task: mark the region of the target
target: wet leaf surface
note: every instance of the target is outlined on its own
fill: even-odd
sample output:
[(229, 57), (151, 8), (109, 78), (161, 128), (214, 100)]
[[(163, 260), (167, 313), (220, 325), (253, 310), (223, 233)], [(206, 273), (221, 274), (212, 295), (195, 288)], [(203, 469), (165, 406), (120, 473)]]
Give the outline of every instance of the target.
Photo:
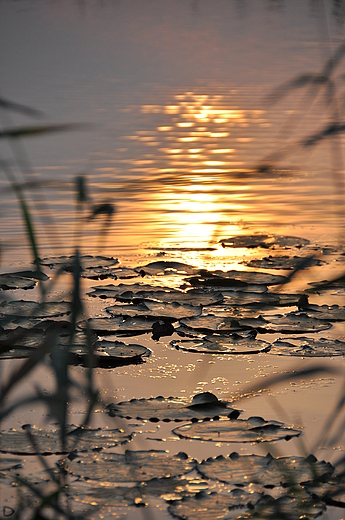
[(326, 305), (317, 306), (319, 305), (309, 305), (305, 307), (304, 306), (303, 310), (308, 316), (313, 317), (320, 320), (326, 320), (332, 322), (338, 322), (345, 321), (345, 307), (340, 307), (337, 305), (328, 306)]
[[(112, 257), (98, 256), (85, 255), (79, 257), (79, 261), (83, 270), (86, 270), (100, 268), (111, 267), (115, 266), (119, 263), (118, 259)], [(54, 268), (65, 267), (66, 272), (71, 272), (73, 269), (73, 265), (75, 261), (75, 256), (61, 256), (55, 257), (45, 258), (41, 260), (41, 265), (47, 266), (52, 269)]]
[(172, 516), (184, 520), (199, 520), (222, 519), (235, 519), (240, 518), (242, 514), (247, 519), (247, 515), (262, 495), (258, 493), (249, 493), (243, 490), (235, 489), (230, 492), (226, 492), (221, 493), (202, 491), (194, 497), (183, 497), (181, 501), (176, 501), (169, 505), (168, 510)]
[(37, 285), (37, 281), (33, 279), (29, 279), (25, 277), (22, 277), (9, 274), (0, 274), (0, 290), (25, 289), (23, 290), (33, 289)]
[(222, 301), (223, 297), (220, 292), (214, 292), (204, 291), (201, 289), (192, 289), (186, 292), (167, 287), (135, 284), (130, 285), (120, 284), (118, 286), (110, 284), (105, 286), (94, 287), (92, 292), (88, 292), (89, 296), (98, 297), (102, 299), (113, 298), (120, 302), (128, 302), (139, 303), (149, 301), (169, 303), (179, 303), (185, 305), (193, 305), (197, 307), (213, 304)]
[(258, 234), (256, 235), (246, 235), (234, 236), (220, 241), (223, 247), (244, 248), (256, 248), (260, 247), (265, 249), (278, 247), (285, 248), (302, 248), (309, 244), (309, 241), (305, 239), (291, 236)]
[(43, 330), (35, 329), (22, 329), (18, 326), (15, 330), (11, 330), (0, 333), (0, 347), (1, 351), (0, 355), (0, 359), (19, 359), (28, 357), (32, 354), (34, 350), (41, 346), (46, 336), (45, 332)]
[(284, 315), (276, 315), (268, 317), (269, 323), (265, 330), (268, 332), (291, 333), (301, 334), (299, 333), (310, 333), (324, 331), (332, 327), (332, 324), (322, 320), (320, 320), (315, 317), (309, 317), (309, 315), (303, 312), (292, 312)]
[(171, 341), (170, 345), (176, 349), (199, 353), (214, 354), (243, 355), (254, 354), (261, 352), (268, 352), (271, 346), (270, 343), (260, 340), (254, 338), (249, 336), (245, 338), (235, 334), (231, 337), (215, 336), (211, 336), (201, 339), (180, 339)]
[(267, 520), (275, 520), (279, 519), (298, 520), (302, 518), (307, 520), (319, 517), (326, 509), (326, 506), (316, 497), (312, 497), (301, 490), (297, 490), (295, 494), (290, 493), (275, 499), (268, 495), (264, 495), (256, 504), (249, 517), (250, 518), (261, 518)]
[(154, 478), (141, 484), (132, 487), (118, 486), (115, 487), (113, 482), (101, 484), (100, 486), (93, 485), (85, 494), (84, 501), (93, 502), (100, 506), (142, 506), (147, 505), (145, 499), (152, 496), (165, 498), (170, 501), (172, 497), (179, 499), (188, 494), (188, 480), (177, 477), (162, 478)]
[(155, 261), (157, 262), (152, 262), (146, 265), (137, 267), (136, 270), (140, 273), (145, 273), (145, 275), (153, 275), (157, 276), (170, 275), (187, 275), (195, 273), (195, 268), (192, 266), (184, 263), (173, 261)]
[(264, 487), (275, 487), (287, 484), (292, 485), (304, 483), (320, 479), (326, 480), (333, 474), (334, 470), (332, 465), (324, 461), (318, 461), (312, 455), (306, 458), (300, 457), (285, 457), (275, 458), (268, 454), (267, 456), (253, 455), (240, 455), (235, 452), (226, 457), (222, 456), (205, 460), (197, 466), (198, 470), (204, 477), (217, 480), (234, 485), (243, 486), (248, 486), (251, 484), (258, 484)]
[(309, 357), (320, 357), (345, 356), (345, 342), (336, 339), (334, 340), (324, 338), (314, 339), (306, 337), (299, 338), (286, 338), (286, 340), (279, 339), (273, 342), (270, 354), (290, 356)]
[(172, 397), (167, 398), (161, 397), (145, 399), (133, 399), (127, 402), (122, 402), (108, 405), (106, 411), (111, 416), (117, 416), (129, 419), (148, 420), (155, 422), (161, 421), (165, 422), (176, 421), (189, 421), (194, 419), (211, 418), (218, 416), (237, 417), (240, 412), (234, 409), (229, 402), (219, 400), (213, 394), (206, 392), (207, 393), (198, 394), (193, 398), (192, 402)]
[(158, 478), (178, 476), (188, 473), (194, 469), (196, 464), (195, 460), (190, 458), (182, 452), (175, 455), (171, 455), (164, 451), (148, 450), (150, 451), (132, 451), (126, 450), (125, 454), (99, 452), (99, 454), (87, 454), (83, 457), (68, 461), (67, 470), (73, 474), (89, 480), (98, 480), (110, 482), (137, 482), (148, 481), (154, 478)]
[(212, 315), (202, 316), (193, 318), (189, 318), (181, 320), (181, 324), (194, 330), (207, 333), (212, 332), (225, 333), (227, 334), (240, 331), (256, 329), (257, 330), (264, 329), (269, 323), (261, 317), (255, 318), (244, 318), (236, 319), (229, 317), (219, 317)]
[[(150, 349), (137, 344), (128, 344), (118, 341), (94, 341), (91, 346), (92, 350), (92, 362), (94, 367), (107, 368), (113, 368), (130, 364), (135, 364), (143, 362), (143, 358), (149, 357), (152, 353)], [(90, 366), (90, 355), (85, 336), (82, 334), (76, 334), (73, 339), (71, 346), (69, 336), (59, 338), (58, 347), (68, 349), (69, 364), (86, 366)]]
[(34, 270), (26, 270), (22, 271), (18, 271), (11, 273), (7, 273), (8, 276), (26, 278), (36, 280), (46, 281), (50, 279), (49, 278), (44, 272), (40, 271), (38, 272)]
[(285, 276), (267, 273), (258, 272), (252, 271), (242, 271), (232, 270), (224, 272), (222, 271), (210, 271), (202, 270), (198, 272), (201, 276), (202, 274), (207, 278), (208, 274), (212, 276), (218, 276), (224, 278), (234, 279), (239, 280), (248, 284), (249, 285), (265, 285), (263, 286), (278, 285), (284, 283), (287, 279)]
[(89, 327), (95, 332), (101, 335), (138, 335), (148, 333), (152, 331), (152, 325), (156, 322), (156, 318), (150, 318), (140, 317), (132, 318), (114, 317), (112, 318), (95, 318), (88, 320)]
[(301, 431), (285, 425), (283, 423), (275, 421), (266, 421), (259, 417), (251, 417), (247, 420), (238, 419), (232, 420), (226, 420), (199, 422), (181, 426), (174, 429), (173, 433), (182, 438), (216, 442), (253, 442), (257, 443), (266, 442), (270, 442), (282, 439), (288, 440), (292, 437), (301, 435)]
[(128, 316), (133, 317), (140, 316), (144, 316), (148, 318), (153, 318), (162, 319), (167, 318), (171, 321), (176, 321), (180, 319), (197, 316), (201, 314), (201, 307), (181, 305), (180, 303), (165, 303), (150, 301), (145, 301), (145, 302), (129, 304), (118, 304), (106, 308), (105, 310), (110, 314), (114, 316)]
[[(281, 315), (267, 315), (267, 317), (260, 316), (252, 318), (232, 317), (209, 315), (204, 315), (197, 317), (182, 319), (181, 324), (197, 331), (206, 333), (215, 332), (222, 334), (227, 334), (247, 330), (255, 330), (261, 333), (271, 333), (275, 332), (282, 333), (295, 333), (318, 332), (328, 330), (333, 325), (325, 321), (310, 317), (305, 313), (292, 313)], [(227, 312), (222, 311), (222, 315)]]
[(65, 301), (59, 302), (45, 302), (44, 304), (40, 304), (34, 301), (15, 300), (11, 301), (3, 301), (0, 305), (0, 316), (19, 317), (23, 318), (27, 317), (42, 318), (54, 317), (71, 314), (71, 304)]
[[(126, 434), (122, 429), (117, 429), (97, 428), (99, 429), (69, 427), (67, 431), (66, 440), (66, 448), (62, 449), (60, 437), (60, 430), (54, 428), (46, 430), (33, 427), (28, 427), (37, 444), (42, 455), (57, 454), (65, 454), (77, 448), (78, 452), (101, 450), (107, 448), (119, 446), (128, 443), (132, 438), (132, 434)], [(32, 444), (26, 431), (28, 425), (19, 430), (0, 431), (0, 452), (5, 453), (11, 453), (17, 455), (35, 455), (36, 451)]]
[(248, 267), (266, 269), (270, 269), (291, 270), (295, 269), (303, 265), (303, 268), (318, 266), (326, 264), (324, 262), (316, 258), (308, 258), (296, 256), (291, 257), (287, 255), (277, 256), (270, 255), (261, 259), (253, 259), (248, 262), (244, 262)]

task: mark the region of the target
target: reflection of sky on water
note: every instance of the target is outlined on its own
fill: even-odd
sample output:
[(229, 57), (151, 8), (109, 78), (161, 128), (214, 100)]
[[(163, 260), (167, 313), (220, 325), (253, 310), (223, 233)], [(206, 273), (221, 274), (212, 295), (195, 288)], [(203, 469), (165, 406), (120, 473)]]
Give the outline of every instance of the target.
[[(278, 84), (306, 71), (318, 71), (329, 53), (323, 8), (316, 2), (197, 1), (191, 2), (143, 2), (130, 0), (125, 2), (64, 3), (2, 2), (1, 7), (3, 21), (1, 67), (6, 73), (2, 76), (0, 88), (4, 96), (43, 110), (54, 121), (86, 121), (94, 124), (92, 131), (25, 141), (26, 149), (39, 179), (43, 179), (50, 214), (56, 220), (61, 245), (70, 244), (74, 231), (73, 176), (85, 173), (94, 200), (115, 202), (118, 211), (109, 244), (136, 244), (140, 242), (208, 242), (245, 230), (286, 232), (289, 226), (319, 236), (321, 227), (337, 222), (333, 184), (329, 180), (329, 157), (324, 146), (307, 152), (296, 145), (302, 137), (320, 128), (326, 110), (321, 98), (309, 109), (310, 99), (298, 92), (272, 109), (262, 99)], [(7, 196), (2, 205), (3, 237), (16, 242), (21, 233), (12, 201)], [(343, 34), (343, 16), (338, 4), (329, 1), (325, 7), (329, 32), (334, 48)], [(255, 167), (275, 151), (278, 159), (274, 173), (257, 174)], [(36, 205), (47, 222), (47, 210), (39, 199)], [(90, 227), (91, 237), (98, 233), (100, 225)], [(5, 159), (10, 155), (8, 149), (3, 146)]]

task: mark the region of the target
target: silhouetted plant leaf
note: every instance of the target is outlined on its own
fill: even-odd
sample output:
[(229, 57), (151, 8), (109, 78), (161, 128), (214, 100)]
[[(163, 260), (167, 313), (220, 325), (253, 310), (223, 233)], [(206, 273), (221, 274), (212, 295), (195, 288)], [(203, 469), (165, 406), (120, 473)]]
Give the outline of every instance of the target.
[(0, 139), (9, 138), (15, 138), (34, 137), (40, 135), (46, 135), (51, 133), (71, 131), (81, 130), (87, 127), (85, 124), (69, 123), (63, 124), (52, 124), (36, 126), (26, 126), (14, 128), (10, 128), (0, 131)]
[(24, 461), (20, 458), (8, 457), (0, 456), (0, 471), (2, 472), (6, 472), (14, 470), (22, 467), (22, 462)]
[[(79, 452), (99, 450), (122, 445), (129, 442), (132, 438), (132, 434), (126, 434), (123, 430), (119, 429), (98, 428), (96, 429), (70, 426), (67, 429), (65, 438), (67, 443), (63, 449), (60, 441), (60, 429), (53, 429), (45, 430), (30, 426), (30, 431), (33, 436), (42, 455), (57, 454), (65, 454), (75, 449)], [(24, 455), (35, 455), (36, 451), (29, 439), (24, 428), (21, 430), (12, 430), (0, 432), (0, 452)]]
[(33, 352), (35, 350), (39, 348), (46, 337), (45, 332), (42, 330), (33, 328), (31, 329), (25, 329), (18, 327), (16, 329), (12, 329), (0, 333), (0, 359), (20, 359), (29, 357)]
[(167, 422), (174, 421), (188, 421), (198, 418), (211, 418), (218, 416), (237, 417), (240, 412), (231, 407), (231, 403), (218, 400), (215, 395), (208, 393), (198, 394), (193, 398), (192, 402), (178, 398), (170, 397), (166, 398), (160, 397), (145, 399), (133, 399), (127, 402), (122, 402), (108, 405), (106, 410), (109, 415), (115, 417), (117, 416), (129, 419), (150, 420), (154, 422), (161, 421)]
[(80, 204), (86, 203), (89, 199), (87, 191), (86, 182), (86, 180), (84, 176), (80, 175), (75, 178), (76, 196), (77, 203)]
[(313, 288), (310, 290), (307, 291), (309, 292), (318, 292), (324, 290), (336, 288), (341, 288), (345, 287), (345, 275), (341, 273), (341, 275), (331, 279), (332, 280), (326, 280), (318, 282), (311, 282), (310, 285)]
[(246, 420), (239, 419), (229, 420), (224, 419), (212, 421), (191, 423), (175, 428), (172, 432), (181, 438), (197, 440), (217, 442), (238, 442), (242, 443), (251, 442), (259, 443), (276, 441), (282, 439), (288, 440), (292, 437), (299, 436), (301, 431), (285, 425), (283, 423), (275, 421), (266, 421), (259, 417), (251, 417)]
[(303, 88), (310, 85), (311, 86), (320, 87), (326, 84), (329, 80), (329, 74), (317, 73), (311, 73), (307, 74), (302, 74), (291, 80), (287, 82), (271, 92), (267, 98), (268, 102), (273, 104), (292, 92), (297, 89)]
[(125, 454), (99, 452), (99, 454), (85, 454), (85, 456), (67, 462), (67, 470), (73, 474), (91, 480), (101, 480), (104, 482), (137, 482), (148, 481), (154, 478), (158, 478), (178, 476), (188, 473), (194, 469), (196, 464), (195, 460), (190, 458), (184, 453), (181, 452), (175, 455), (171, 455), (164, 451), (132, 451), (126, 450)]
[(324, 461), (317, 461), (316, 457), (310, 456), (306, 458), (300, 457), (284, 457), (274, 458), (269, 454), (265, 456), (255, 455), (240, 455), (235, 452), (226, 457), (220, 456), (202, 461), (197, 467), (198, 471), (205, 477), (217, 480), (234, 485), (243, 486), (248, 486), (251, 484), (258, 484), (264, 487), (274, 487), (287, 484), (294, 485), (322, 479), (327, 479), (333, 474), (334, 470), (333, 466), (329, 463)]
[(320, 131), (316, 133), (311, 135), (300, 143), (305, 147), (314, 146), (324, 139), (336, 136), (345, 132), (345, 124), (337, 122), (338, 121), (334, 121), (330, 123)]
[(97, 217), (100, 216), (104, 216), (108, 218), (110, 220), (115, 213), (115, 207), (113, 204), (109, 203), (101, 203), (96, 205), (92, 208), (92, 209), (91, 213), (88, 218), (88, 220), (92, 220)]
[(335, 340), (323, 338), (313, 339), (306, 337), (300, 338), (287, 338), (283, 340), (279, 339), (274, 342), (269, 354), (305, 357), (320, 357), (345, 356), (345, 342), (335, 339)]
[(247, 355), (270, 351), (271, 344), (261, 340), (258, 340), (251, 336), (243, 337), (234, 334), (233, 336), (229, 337), (215, 336), (211, 336), (201, 339), (180, 339), (171, 341), (170, 345), (178, 350), (184, 350), (190, 352), (210, 354), (241, 355)]
[(43, 112), (28, 106), (14, 102), (5, 98), (1, 97), (0, 100), (0, 109), (10, 110), (9, 111), (21, 113), (22, 115), (35, 118), (39, 118), (43, 116)]
[(249, 493), (243, 490), (235, 489), (230, 492), (227, 490), (221, 493), (202, 491), (194, 497), (184, 497), (180, 500), (176, 501), (169, 505), (168, 510), (170, 514), (174, 517), (185, 520), (209, 520), (210, 518), (217, 519), (235, 519), (243, 517), (247, 518), (250, 511), (262, 495), (258, 493)]

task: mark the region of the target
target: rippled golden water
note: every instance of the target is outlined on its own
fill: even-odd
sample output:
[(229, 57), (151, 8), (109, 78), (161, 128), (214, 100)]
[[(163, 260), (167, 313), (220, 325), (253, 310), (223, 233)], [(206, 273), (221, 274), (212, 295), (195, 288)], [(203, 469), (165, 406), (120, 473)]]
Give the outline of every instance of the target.
[[(113, 253), (150, 247), (160, 250), (172, 248), (213, 248), (221, 238), (238, 234), (258, 232), (275, 232), (298, 235), (323, 243), (337, 241), (343, 225), (342, 216), (343, 193), (338, 184), (339, 164), (334, 163), (328, 140), (315, 147), (304, 147), (301, 142), (322, 128), (327, 122), (327, 108), (318, 98), (306, 110), (301, 96), (293, 93), (281, 102), (272, 106), (266, 101), (273, 88), (231, 88), (227, 85), (209, 84), (190, 90), (179, 89), (154, 92), (155, 104), (136, 104), (123, 111), (132, 131), (113, 137), (107, 129), (102, 130), (113, 146), (105, 152), (92, 152), (88, 166), (78, 174), (84, 174), (92, 204), (106, 202), (114, 205), (116, 213), (107, 225), (101, 217), (89, 223), (90, 206), (76, 210), (74, 178), (52, 168), (39, 168), (35, 177), (44, 187), (27, 190), (42, 249), (71, 250), (77, 243), (86, 250)], [(2, 222), (5, 251), (20, 247), (22, 253), (24, 240), (20, 216), (12, 194), (7, 187), (2, 194)]]

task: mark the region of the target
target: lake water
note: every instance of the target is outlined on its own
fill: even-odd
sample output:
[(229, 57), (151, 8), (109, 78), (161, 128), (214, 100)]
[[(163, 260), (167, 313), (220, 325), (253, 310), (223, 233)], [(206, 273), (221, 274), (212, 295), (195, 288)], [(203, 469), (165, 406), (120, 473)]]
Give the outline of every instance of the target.
[[(33, 207), (42, 248), (65, 250), (73, 247), (75, 209), (73, 181), (77, 175), (85, 175), (92, 202), (111, 202), (117, 210), (105, 247), (115, 256), (124, 248), (153, 244), (165, 247), (171, 243), (207, 244), (244, 230), (285, 232), (292, 229), (295, 234), (330, 241), (338, 238), (343, 193), (339, 173), (341, 161), (327, 139), (316, 146), (304, 148), (300, 143), (334, 119), (335, 103), (341, 113), (342, 63), (335, 71), (338, 88), (336, 100), (327, 107), (327, 89), (309, 86), (289, 91), (279, 103), (271, 105), (266, 101), (276, 88), (303, 74), (320, 72), (343, 38), (343, 11), (339, 3), (266, 1), (258, 2), (196, 1), (130, 2), (1, 2), (1, 62), (1, 92), (3, 97), (42, 111), (42, 118), (38, 122), (7, 112), (3, 114), (2, 124), (83, 123), (91, 125), (83, 130), (25, 139), (24, 172), (15, 171), (18, 177), (41, 182), (41, 190), (32, 190)], [(7, 180), (2, 180), (2, 250), (6, 262), (14, 255), (23, 256), (23, 236)], [(88, 234), (87, 249), (98, 248), (99, 225), (84, 226), (84, 235)], [(12, 151), (3, 142), (0, 149), (4, 159), (13, 159)], [(273, 167), (269, 172), (261, 173), (256, 169), (263, 164)]]
[[(162, 258), (211, 269), (246, 269), (241, 260), (257, 258), (256, 249), (220, 247), (220, 239), (254, 233), (296, 236), (308, 239), (319, 256), (323, 250), (328, 263), (314, 272), (317, 279), (325, 279), (330, 271), (343, 267), (344, 197), (341, 133), (321, 132), (331, 123), (342, 121), (344, 102), (342, 54), (329, 83), (325, 82), (326, 67), (344, 40), (345, 6), (338, 1), (261, 0), (101, 0), (57, 1), (0, 1), (0, 97), (41, 111), (36, 120), (20, 112), (0, 110), (2, 128), (69, 123), (82, 124), (75, 130), (0, 142), (1, 161), (6, 161), (18, 182), (24, 181), (42, 257), (70, 254), (77, 243), (83, 253), (116, 256), (124, 267), (137, 266)], [(314, 365), (309, 360), (275, 356), (212, 356), (176, 351), (169, 346), (170, 338), (155, 343), (148, 334), (132, 340), (153, 349), (153, 354), (143, 365), (108, 371), (98, 369), (95, 374), (106, 401), (163, 395), (187, 398), (206, 389), (221, 398), (230, 398), (269, 375)], [(270, 394), (240, 401), (245, 416), (260, 415), (304, 427), (307, 451), (313, 448), (330, 406), (341, 392), (341, 378), (327, 375), (296, 383), (285, 382)], [(0, 180), (1, 272), (28, 264), (31, 255), (16, 199), (2, 170)], [(172, 438), (169, 427), (144, 424), (132, 449), (158, 448), (182, 451), (200, 458), (233, 452), (267, 454), (263, 446), (199, 443)], [(10, 419), (10, 426), (19, 427), (24, 421), (43, 425), (46, 415), (36, 410), (25, 410)], [(84, 176), (90, 202), (79, 210), (75, 201), (75, 178)], [(110, 204), (116, 211), (107, 224), (101, 217), (89, 220), (94, 204)], [(333, 448), (322, 446), (316, 456), (333, 461), (345, 451), (341, 440)], [(294, 441), (281, 446), (270, 445), (270, 449), (286, 455), (300, 454), (305, 447)], [(315, 294), (311, 303), (344, 305), (342, 291), (327, 295), (327, 301)], [(93, 315), (104, 315), (103, 303), (87, 297), (88, 311)], [(330, 338), (344, 337), (343, 321), (325, 335)], [(327, 368), (343, 367), (343, 358), (322, 359)], [(314, 274), (308, 271), (297, 283), (298, 290), (305, 287)], [(52, 384), (45, 370), (36, 375), (46, 389)], [(331, 510), (321, 518), (341, 519), (341, 512)], [(10, 297), (32, 299), (32, 294), (21, 290)], [(312, 74), (323, 74), (315, 83), (303, 81)], [(113, 424), (96, 414), (95, 425)], [(103, 282), (85, 280), (85, 290)], [(62, 297), (62, 290), (54, 289), (53, 297)], [(10, 362), (2, 361), (5, 372)]]

